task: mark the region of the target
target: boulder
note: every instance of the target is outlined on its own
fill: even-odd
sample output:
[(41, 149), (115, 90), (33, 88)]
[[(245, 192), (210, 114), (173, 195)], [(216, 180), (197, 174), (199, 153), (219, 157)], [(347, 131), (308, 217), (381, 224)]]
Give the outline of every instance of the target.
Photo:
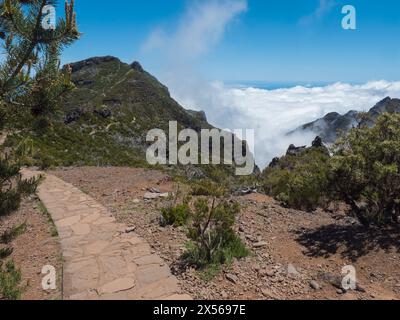
[(237, 284), (239, 281), (238, 277), (236, 275), (230, 274), (226, 274), (226, 279), (235, 284)]
[(112, 112), (108, 108), (105, 108), (101, 109), (95, 109), (93, 112), (97, 115), (98, 115), (103, 118), (106, 119), (112, 116)]
[(73, 110), (67, 113), (67, 114), (64, 118), (64, 123), (68, 125), (69, 124), (73, 123), (77, 121), (83, 116), (84, 112), (82, 109), (78, 108), (77, 108)]
[(306, 150), (307, 148), (306, 146), (298, 147), (297, 147), (293, 144), (291, 144), (288, 149), (287, 151), (287, 155), (296, 156), (297, 156)]

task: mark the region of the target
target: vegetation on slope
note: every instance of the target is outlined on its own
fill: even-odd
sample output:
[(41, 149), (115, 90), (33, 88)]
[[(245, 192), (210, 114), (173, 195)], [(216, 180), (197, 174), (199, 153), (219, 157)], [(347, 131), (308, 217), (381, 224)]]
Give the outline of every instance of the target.
[(383, 113), (377, 120), (376, 124), (372, 127), (367, 124), (361, 124), (357, 127), (350, 130), (349, 134), (340, 139), (332, 149), (332, 156), (329, 156), (322, 148), (308, 148), (294, 155), (287, 155), (272, 166), (264, 171), (263, 176), (264, 187), (267, 192), (285, 204), (295, 208), (311, 210), (330, 201), (342, 201), (350, 207), (350, 214), (354, 215), (365, 226), (381, 224), (399, 224), (400, 218), (400, 114)]
[[(147, 132), (158, 127), (168, 133), (169, 121), (178, 121), (178, 130), (189, 128), (199, 131), (212, 128), (202, 112), (187, 111), (171, 98), (167, 88), (160, 83), (136, 62), (131, 65), (125, 64), (116, 58), (107, 56), (89, 59), (63, 67), (72, 71), (71, 78), (76, 87), (73, 91), (64, 97), (62, 106), (52, 118), (51, 122), (45, 125), (39, 120), (22, 111), (13, 117), (14, 133), (7, 141), (7, 145), (13, 147), (15, 154), (23, 164), (46, 168), (52, 166), (116, 166), (149, 167), (145, 157), (146, 151), (149, 145), (146, 141)], [(215, 181), (229, 180), (233, 182), (234, 166), (222, 165), (194, 165), (184, 166), (171, 166), (155, 167), (192, 179), (211, 178)]]
[[(31, 128), (38, 132), (44, 131), (50, 123), (49, 119), (59, 105), (62, 95), (72, 88), (70, 80), (71, 73), (69, 69), (61, 71), (59, 67), (59, 55), (63, 48), (79, 38), (74, 10), (73, 2), (65, 2), (65, 19), (59, 19), (54, 28), (47, 30), (43, 29), (41, 23), (44, 17), (44, 8), (48, 5), (55, 5), (57, 1), (51, 0), (41, 0), (21, 1), (0, 1), (0, 45), (2, 49), (2, 59), (0, 67), (0, 136), (5, 137), (9, 131), (13, 131), (17, 128), (29, 132)], [(23, 198), (34, 193), (39, 181), (34, 178), (27, 180), (22, 179), (18, 158), (10, 157), (16, 153), (6, 151), (0, 145), (0, 218), (11, 214), (19, 208)], [(13, 249), (8, 246), (0, 248), (0, 299), (20, 299), (21, 289), (19, 284), (21, 280), (21, 273), (12, 260), (8, 259)], [(23, 225), (14, 227), (0, 236), (0, 245), (7, 245), (16, 237), (25, 231), (27, 225)]]
[(329, 155), (324, 148), (309, 148), (296, 155), (288, 155), (280, 159), (277, 164), (266, 169), (263, 173), (262, 177), (264, 190), (270, 195), (281, 201), (284, 205), (296, 208), (297, 209), (309, 211), (315, 210), (317, 207), (325, 205), (326, 201), (326, 196), (323, 191), (327, 189), (328, 173), (328, 165)]

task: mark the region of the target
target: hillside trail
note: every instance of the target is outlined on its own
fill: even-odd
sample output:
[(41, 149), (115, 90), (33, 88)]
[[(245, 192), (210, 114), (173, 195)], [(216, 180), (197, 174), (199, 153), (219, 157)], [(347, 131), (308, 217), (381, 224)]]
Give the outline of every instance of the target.
[[(86, 192), (109, 210), (117, 220), (135, 228), (135, 232), (148, 241), (156, 252), (173, 269), (182, 289), (196, 300), (302, 299), (311, 300), (338, 300), (400, 299), (400, 235), (387, 231), (366, 232), (353, 218), (345, 216), (340, 210), (307, 212), (282, 207), (279, 202), (263, 194), (253, 194), (231, 198), (240, 203), (242, 209), (235, 224), (235, 231), (252, 253), (248, 258), (236, 260), (226, 266), (212, 279), (204, 279), (202, 273), (192, 268), (181, 268), (180, 261), (188, 240), (185, 228), (161, 227), (159, 223), (160, 209), (169, 204), (168, 199), (146, 199), (148, 192), (155, 189), (162, 193), (172, 193), (177, 191), (177, 184), (167, 173), (149, 169), (114, 167), (77, 167), (55, 169), (50, 173)], [(357, 273), (357, 282), (365, 291), (351, 291), (345, 293), (337, 287), (336, 278), (342, 279), (342, 271), (344, 266), (354, 266)], [(316, 289), (312, 287), (316, 282), (321, 289)], [(180, 189), (184, 192), (185, 188), (182, 184)]]
[(70, 184), (52, 175), (23, 168), (22, 173), (26, 179), (40, 174), (45, 177), (38, 189), (38, 196), (54, 221), (58, 231), (63, 255), (63, 298), (69, 300), (131, 300), (172, 299), (191, 300), (190, 296), (181, 294), (177, 279), (172, 275), (170, 269), (158, 255), (152, 250), (147, 242), (122, 224), (118, 223), (108, 210), (92, 198)]

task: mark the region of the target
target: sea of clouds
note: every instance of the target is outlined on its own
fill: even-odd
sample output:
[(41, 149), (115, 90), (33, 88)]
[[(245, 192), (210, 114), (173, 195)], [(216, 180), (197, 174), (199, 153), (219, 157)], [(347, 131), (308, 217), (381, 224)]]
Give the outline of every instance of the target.
[(316, 136), (312, 132), (288, 136), (286, 134), (297, 127), (322, 117), (331, 112), (346, 113), (351, 110), (362, 111), (368, 111), (378, 102), (388, 96), (395, 98), (400, 98), (400, 82), (375, 81), (360, 85), (337, 83), (320, 87), (313, 87), (299, 86), (288, 88), (269, 90), (250, 87), (234, 87), (225, 85), (219, 81), (208, 84), (195, 79), (177, 82), (172, 78), (165, 78), (166, 82), (170, 88), (172, 96), (186, 108), (205, 111), (210, 123), (220, 128), (235, 129), (255, 129), (255, 153), (257, 164), (264, 169), (274, 157), (283, 155), (290, 144), (303, 145), (309, 145)]
[[(233, 87), (220, 82), (206, 82), (193, 68), (200, 58), (204, 58), (214, 50), (223, 38), (229, 26), (247, 12), (249, 7), (248, 0), (196, 0), (190, 2), (179, 18), (170, 25), (163, 25), (155, 27), (142, 45), (143, 56), (160, 66), (157, 75), (169, 88), (173, 97), (187, 109), (202, 110), (206, 112), (209, 122), (222, 129), (255, 129), (255, 153), (257, 164), (261, 167), (266, 167), (274, 157), (283, 155), (290, 144), (309, 145), (315, 136), (311, 133), (288, 137), (286, 133), (304, 124), (322, 117), (329, 112), (345, 113), (351, 110), (367, 111), (382, 99), (388, 96), (400, 98), (400, 82), (375, 81), (359, 85), (340, 83), (317, 87), (301, 86), (269, 90), (248, 86)], [(319, 0), (315, 12), (302, 19), (302, 23), (309, 24), (318, 19), (332, 9), (333, 0)]]

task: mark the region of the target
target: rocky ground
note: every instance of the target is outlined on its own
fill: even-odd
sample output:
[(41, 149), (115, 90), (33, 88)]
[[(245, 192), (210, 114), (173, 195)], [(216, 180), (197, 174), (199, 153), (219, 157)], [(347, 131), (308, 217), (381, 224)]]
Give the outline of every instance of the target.
[[(110, 210), (118, 220), (127, 224), (150, 243), (156, 253), (165, 259), (178, 278), (183, 289), (189, 294), (198, 299), (338, 299), (343, 300), (400, 299), (400, 232), (395, 230), (375, 230), (365, 231), (354, 220), (345, 217), (333, 209), (331, 213), (322, 211), (308, 213), (284, 208), (272, 199), (264, 195), (254, 194), (235, 198), (244, 207), (236, 225), (237, 231), (252, 252), (251, 256), (224, 267), (218, 275), (210, 280), (196, 270), (180, 268), (179, 260), (187, 240), (184, 228), (162, 228), (159, 224), (160, 208), (165, 205), (167, 200), (161, 197), (154, 196), (154, 191), (163, 193), (176, 191), (176, 185), (170, 178), (161, 172), (141, 169), (125, 168), (98, 168), (86, 167), (82, 168), (59, 169), (51, 173), (73, 184), (92, 196)], [(340, 288), (342, 267), (353, 265), (357, 271), (358, 289), (345, 293)]]
[[(37, 199), (31, 198), (23, 202), (20, 209), (16, 212), (6, 217), (0, 218), (0, 235), (13, 227), (26, 223), (26, 231), (15, 239), (9, 246), (13, 247), (13, 252), (9, 259), (13, 259), (16, 267), (21, 269), (22, 278), (21, 287), (23, 300), (55, 300), (61, 298), (61, 278), (62, 264), (61, 249), (59, 245), (58, 238), (54, 231), (54, 228), (49, 221), (48, 218), (40, 208), (40, 205)], [(57, 289), (50, 291), (43, 291), (41, 282), (44, 276), (41, 274), (42, 268), (48, 264), (56, 268), (58, 277), (57, 282)]]

